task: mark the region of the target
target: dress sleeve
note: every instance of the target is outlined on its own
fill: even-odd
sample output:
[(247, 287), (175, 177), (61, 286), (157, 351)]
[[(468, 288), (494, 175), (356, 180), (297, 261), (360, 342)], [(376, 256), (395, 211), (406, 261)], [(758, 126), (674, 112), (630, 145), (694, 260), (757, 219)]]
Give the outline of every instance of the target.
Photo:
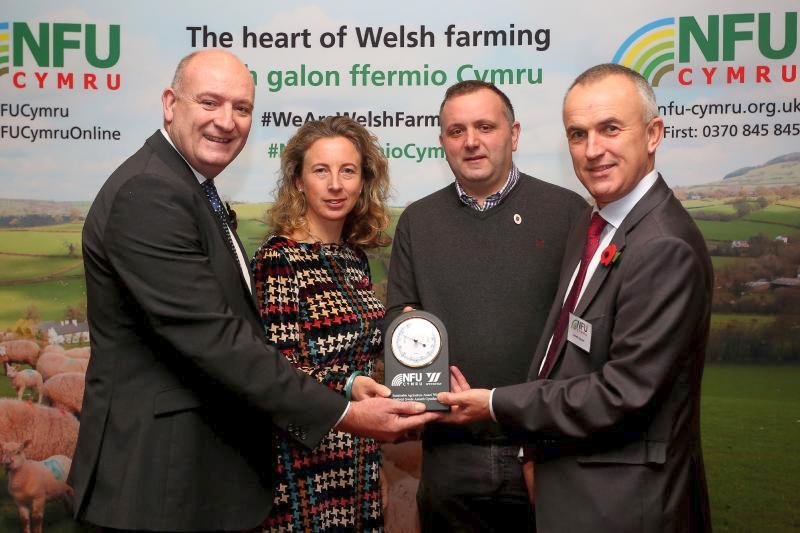
[(255, 281), (258, 306), (268, 343), (274, 346), (291, 364), (296, 369), (312, 377), (332, 390), (342, 392), (345, 379), (350, 375), (326, 366), (313, 364), (307, 354), (302, 351), (302, 322), (300, 314), (299, 286), (297, 274), (294, 266), (280, 247), (270, 246), (268, 241), (255, 255), (251, 264)]
[(295, 271), (286, 255), (278, 248), (266, 244), (256, 252), (251, 264), (255, 282), (255, 289), (260, 315), (268, 342), (274, 346), (297, 368), (300, 363), (299, 345), (300, 339), (298, 282)]

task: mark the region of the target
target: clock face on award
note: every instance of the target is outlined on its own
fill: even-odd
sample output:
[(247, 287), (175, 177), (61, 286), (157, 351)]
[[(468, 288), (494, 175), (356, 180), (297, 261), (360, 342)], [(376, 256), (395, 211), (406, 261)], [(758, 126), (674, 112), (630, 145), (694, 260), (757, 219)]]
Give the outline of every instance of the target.
[(433, 323), (423, 317), (412, 317), (399, 324), (393, 332), (391, 340), (392, 351), (397, 360), (408, 367), (416, 368), (429, 365), (438, 356), (441, 346), (441, 336), (439, 331)]

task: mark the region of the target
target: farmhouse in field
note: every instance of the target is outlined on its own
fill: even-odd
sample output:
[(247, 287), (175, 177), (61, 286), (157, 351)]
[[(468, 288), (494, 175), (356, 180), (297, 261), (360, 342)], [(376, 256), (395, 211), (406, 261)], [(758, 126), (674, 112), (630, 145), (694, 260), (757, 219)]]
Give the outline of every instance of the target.
[(63, 320), (59, 321), (52, 321), (42, 322), (39, 326), (39, 330), (43, 332), (47, 335), (48, 343), (53, 344), (65, 345), (85, 343), (89, 343), (89, 330), (87, 322), (79, 322), (76, 320)]

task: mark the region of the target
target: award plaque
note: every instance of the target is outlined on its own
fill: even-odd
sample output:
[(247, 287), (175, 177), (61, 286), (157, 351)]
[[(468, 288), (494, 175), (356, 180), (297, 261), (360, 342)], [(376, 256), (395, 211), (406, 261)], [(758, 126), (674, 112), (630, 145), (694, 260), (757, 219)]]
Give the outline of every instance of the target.
[(403, 401), (414, 401), (424, 403), (429, 411), (449, 411), (449, 407), (437, 402), (436, 397), (438, 392), (450, 392), (450, 380), (447, 334), (443, 322), (430, 313), (415, 310), (403, 313), (390, 324), (386, 332), (385, 344), (385, 383), (392, 391), (392, 398)]

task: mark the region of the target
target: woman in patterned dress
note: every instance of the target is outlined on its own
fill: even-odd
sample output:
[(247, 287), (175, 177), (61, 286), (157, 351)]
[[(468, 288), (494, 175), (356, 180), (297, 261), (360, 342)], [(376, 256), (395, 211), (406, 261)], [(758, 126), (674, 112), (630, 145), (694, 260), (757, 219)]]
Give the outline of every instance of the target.
[[(356, 400), (375, 395), (389, 396), (389, 389), (364, 376), (371, 375), (382, 348), (380, 327), (385, 309), (373, 291), (365, 249), (386, 245), (391, 241), (384, 233), (389, 220), (386, 202), (389, 187), (388, 166), (375, 137), (356, 122), (346, 117), (329, 117), (321, 121), (308, 122), (289, 140), (283, 153), (276, 201), (269, 214), (273, 233), (260, 247), (252, 261), (261, 315), (268, 338), (294, 366), (333, 389)], [(287, 434), (276, 437), (277, 456), (274, 506), (263, 528), (273, 531), (378, 531), (383, 529), (379, 446), (374, 440), (331, 430), (317, 447), (310, 450)]]

